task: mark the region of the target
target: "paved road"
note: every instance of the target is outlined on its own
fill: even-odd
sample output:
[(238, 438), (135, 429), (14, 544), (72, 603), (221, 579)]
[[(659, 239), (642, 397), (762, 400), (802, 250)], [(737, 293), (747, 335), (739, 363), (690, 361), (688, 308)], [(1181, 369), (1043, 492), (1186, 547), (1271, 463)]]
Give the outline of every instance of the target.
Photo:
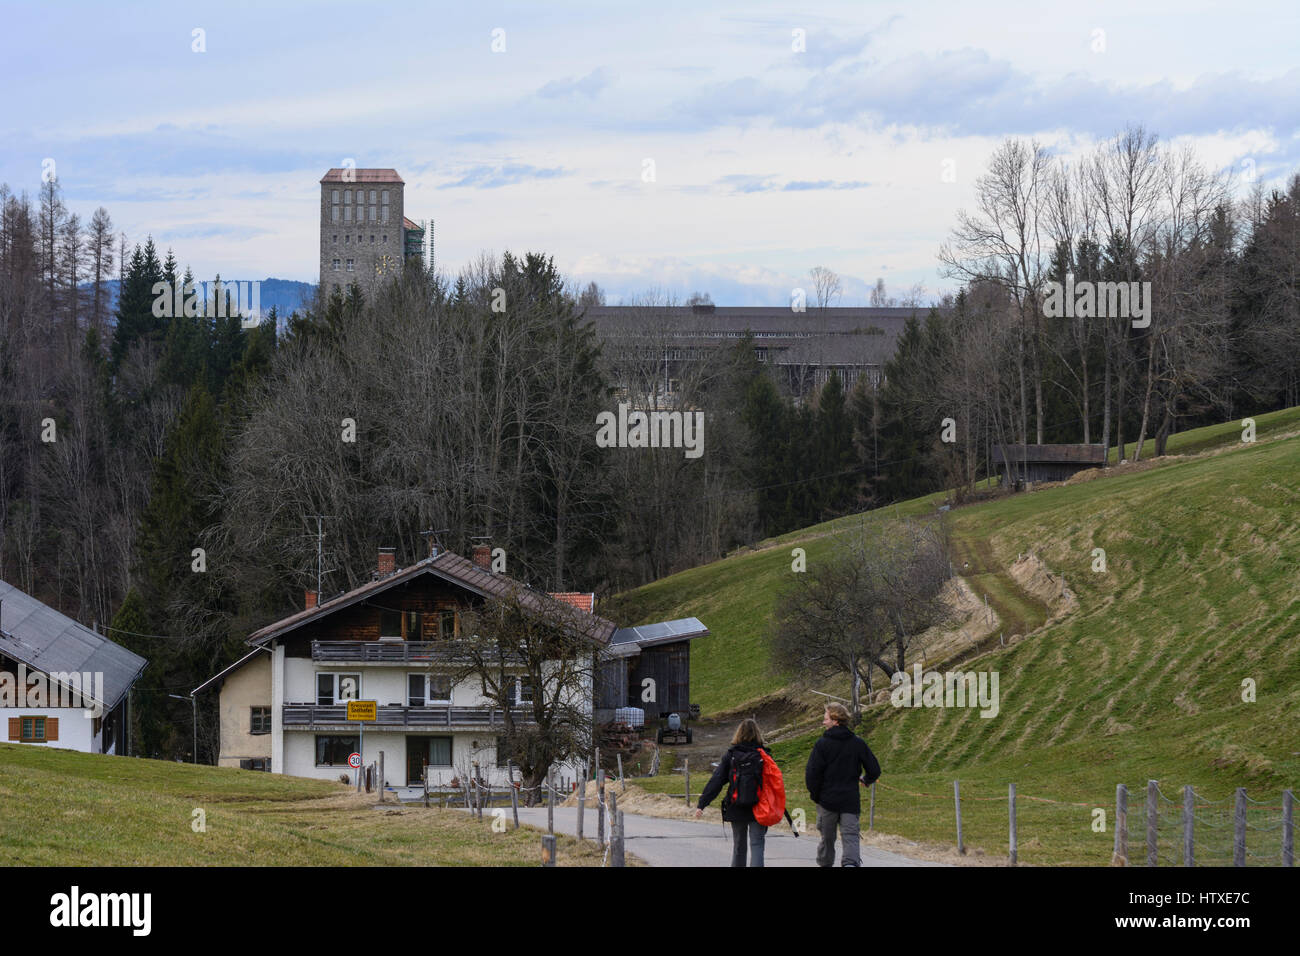
[[(625, 813), (625, 849), (652, 866), (726, 867), (730, 865), (732, 841), (729, 827), (724, 831), (715, 811), (713, 824), (644, 816)], [(796, 839), (784, 823), (769, 830), (765, 845), (765, 866), (816, 866), (817, 833), (805, 833)], [(918, 861), (896, 854), (863, 846), (861, 851), (863, 866), (937, 866), (941, 864)], [(555, 826), (558, 832), (576, 835), (577, 808), (556, 807)], [(547, 809), (520, 807), (520, 822), (546, 829)], [(590, 838), (595, 836), (596, 820), (594, 811), (588, 806), (584, 819), (584, 835)]]

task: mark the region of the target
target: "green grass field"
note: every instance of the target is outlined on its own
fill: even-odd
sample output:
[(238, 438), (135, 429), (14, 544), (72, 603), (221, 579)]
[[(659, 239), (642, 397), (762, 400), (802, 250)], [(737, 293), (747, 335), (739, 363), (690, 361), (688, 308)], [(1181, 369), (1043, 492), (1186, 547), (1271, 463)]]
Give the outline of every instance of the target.
[[(345, 785), (265, 773), (0, 744), (0, 865), (211, 866), (278, 865), (331, 866), (422, 865), (453, 866), (537, 866), (541, 860), (539, 831), (526, 828), (494, 833), (488, 813), (480, 823), (462, 811), (389, 805), (375, 810), (373, 797), (357, 796)], [(600, 857), (589, 840), (581, 849), (572, 838), (560, 836), (557, 856), (560, 865), (600, 865)], [(204, 810), (206, 832), (194, 830), (195, 810)]]
[[(886, 770), (877, 793), (876, 827), (919, 841), (950, 842), (955, 838), (952, 783), (961, 779), (966, 844), (993, 855), (1006, 852), (1008, 782), (1018, 784), (1021, 862), (1103, 864), (1110, 862), (1115, 785), (1128, 784), (1132, 806), (1143, 803), (1147, 779), (1160, 780), (1162, 794), (1178, 803), (1185, 783), (1210, 802), (1229, 799), (1237, 786), (1274, 808), (1282, 790), (1300, 783), (1300, 532), (1295, 517), (1300, 505), (1300, 438), (1279, 437), (1300, 428), (1300, 408), (1256, 417), (1258, 441), (1245, 446), (1238, 421), (1172, 437), (1169, 455), (1218, 452), (961, 508), (950, 513), (958, 554), (972, 556), (969, 583), (987, 594), (1011, 633), (1036, 628), (1027, 638), (960, 666), (1000, 673), (1001, 711), (988, 720), (972, 709), (870, 707), (862, 727)], [(876, 511), (789, 535), (758, 549), (664, 579), (624, 597), (622, 605), (651, 619), (694, 614), (713, 631), (693, 647), (692, 696), (707, 714), (734, 711), (788, 684), (768, 667), (764, 638), (778, 592), (789, 582), (791, 547), (806, 547), (810, 566), (829, 553), (833, 528), (881, 517)], [(1042, 627), (1046, 609), (1005, 572), (1019, 554), (1030, 550), (1066, 579), (1079, 604), (1066, 618)], [(795, 806), (803, 805), (802, 768), (816, 731), (776, 746)], [(1276, 823), (1277, 812), (1253, 809), (1247, 846), (1255, 863), (1277, 862), (1277, 830), (1253, 829)], [(1205, 808), (1203, 862), (1223, 862), (1225, 806)], [(883, 510), (886, 515), (932, 513), (940, 495)], [(1161, 853), (1176, 858), (1177, 833), (1161, 831)], [(1093, 832), (1092, 807), (1106, 808), (1106, 832)], [(680, 775), (651, 783), (650, 788), (681, 792)], [(1093, 548), (1106, 549), (1107, 571), (1093, 573)], [(1243, 680), (1254, 681), (1257, 702), (1243, 702)], [(1161, 803), (1162, 816), (1173, 822), (1179, 807)]]

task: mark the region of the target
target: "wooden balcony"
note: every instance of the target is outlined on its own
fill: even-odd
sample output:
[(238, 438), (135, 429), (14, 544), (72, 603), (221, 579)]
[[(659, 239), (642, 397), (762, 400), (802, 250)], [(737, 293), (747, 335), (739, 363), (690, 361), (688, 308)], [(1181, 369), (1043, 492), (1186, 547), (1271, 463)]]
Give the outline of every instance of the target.
[(428, 663), (435, 660), (449, 660), (453, 655), (453, 645), (449, 642), (424, 642), (385, 640), (381, 641), (312, 641), (312, 657), (313, 661), (380, 663)]
[[(469, 730), (504, 727), (504, 715), (500, 708), (487, 706), (469, 707), (437, 705), (414, 707), (399, 705), (382, 705), (377, 708), (377, 719), (373, 721), (347, 721), (345, 705), (285, 704), (283, 708), (283, 726), (287, 730), (345, 729), (355, 731), (363, 722), (366, 730), (390, 731), (413, 730)], [(514, 708), (512, 712), (513, 719), (520, 723), (532, 723), (531, 709)]]

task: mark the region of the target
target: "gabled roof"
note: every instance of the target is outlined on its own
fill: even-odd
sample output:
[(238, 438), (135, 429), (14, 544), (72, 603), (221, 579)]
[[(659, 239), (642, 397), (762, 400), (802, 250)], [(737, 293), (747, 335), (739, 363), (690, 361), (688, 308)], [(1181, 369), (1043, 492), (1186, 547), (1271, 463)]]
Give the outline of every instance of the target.
[(102, 673), (101, 703), (107, 711), (115, 707), (147, 665), (146, 660), (1, 580), (0, 582), (0, 653), (46, 674), (54, 672), (79, 672)]
[(395, 169), (389, 168), (344, 169), (340, 168), (331, 168), (319, 182), (324, 183), (390, 183), (405, 184)]
[(403, 219), (403, 227), (409, 231), (414, 231), (423, 233), (424, 229), (421, 225), (404, 216)]
[(484, 597), (505, 598), (516, 592), (522, 604), (538, 612), (570, 620), (575, 628), (591, 635), (605, 645), (618, 628), (614, 623), (594, 615), (581, 614), (573, 606), (546, 593), (534, 590), (513, 578), (483, 569), (469, 560), (452, 552), (445, 551), (411, 566), (361, 586), (311, 608), (303, 610), (259, 630), (249, 637), (248, 644), (260, 645), (343, 608), (354, 605), (389, 589), (428, 574), (461, 586)]

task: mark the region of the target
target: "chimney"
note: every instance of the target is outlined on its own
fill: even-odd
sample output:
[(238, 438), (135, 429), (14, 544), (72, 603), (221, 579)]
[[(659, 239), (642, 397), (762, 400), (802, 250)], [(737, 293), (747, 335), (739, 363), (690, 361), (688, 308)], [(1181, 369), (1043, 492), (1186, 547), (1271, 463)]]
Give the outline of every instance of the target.
[(395, 549), (391, 547), (379, 548), (377, 570), (380, 577), (394, 573), (396, 569), (395, 564)]
[(305, 609), (309, 610), (315, 608), (318, 603), (318, 593), (314, 590), (305, 590)]
[(485, 571), (491, 571), (491, 549), (489, 545), (474, 545), (472, 553), (472, 559), (474, 564)]

